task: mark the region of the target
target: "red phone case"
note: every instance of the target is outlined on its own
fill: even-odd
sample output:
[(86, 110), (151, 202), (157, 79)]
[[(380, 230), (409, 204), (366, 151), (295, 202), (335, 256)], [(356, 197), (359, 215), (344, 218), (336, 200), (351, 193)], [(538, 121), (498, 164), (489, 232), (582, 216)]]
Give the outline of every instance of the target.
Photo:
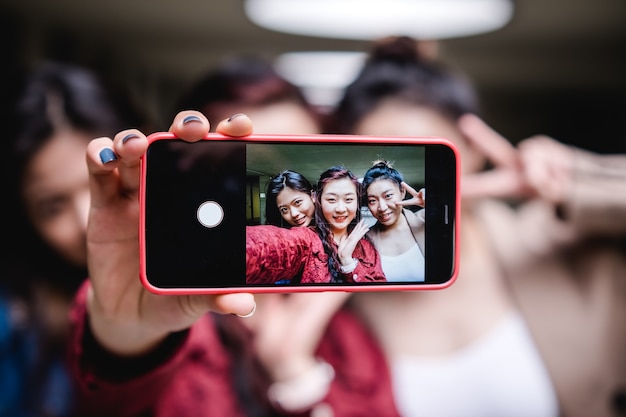
[[(148, 278), (148, 262), (146, 228), (146, 211), (148, 210), (146, 194), (148, 173), (150, 169), (149, 149), (141, 158), (141, 178), (139, 198), (140, 206), (140, 279), (145, 288), (154, 293), (167, 295), (236, 293), (240, 292), (259, 293), (282, 292), (286, 293), (301, 292), (342, 291), (358, 292), (365, 291), (395, 291), (444, 289), (455, 282), (459, 269), (460, 193), (460, 155), (455, 145), (448, 140), (436, 137), (407, 138), (346, 135), (252, 135), (241, 138), (234, 138), (211, 132), (202, 141), (237, 142), (248, 144), (260, 143), (285, 144), (313, 143), (322, 145), (327, 144), (376, 144), (381, 145), (407, 144), (424, 145), (433, 144), (446, 146), (453, 152), (456, 187), (454, 195), (454, 212), (451, 218), (454, 224), (451, 229), (453, 243), (452, 266), (449, 279), (441, 283), (423, 283), (407, 284), (386, 283), (382, 285), (370, 285), (365, 283), (353, 284), (341, 284), (286, 286), (279, 285), (251, 286), (246, 285), (211, 287), (185, 286), (157, 286)], [(157, 132), (148, 137), (150, 146), (157, 141), (169, 141), (177, 139), (172, 133)], [(173, 258), (169, 264), (179, 262)]]

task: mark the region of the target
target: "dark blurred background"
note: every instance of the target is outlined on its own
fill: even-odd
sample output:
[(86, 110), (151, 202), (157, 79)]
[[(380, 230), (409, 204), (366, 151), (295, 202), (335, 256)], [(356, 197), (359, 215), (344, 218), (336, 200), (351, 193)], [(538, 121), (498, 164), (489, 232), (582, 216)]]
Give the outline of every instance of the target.
[[(112, 0), (97, 2), (78, 0), (0, 0), (0, 23), (3, 29), (0, 45), (2, 56), (2, 94), (7, 98), (22, 72), (41, 60), (51, 58), (77, 63), (96, 69), (114, 85), (129, 89), (134, 99), (141, 101), (159, 129), (168, 128), (173, 102), (188, 84), (225, 57), (244, 52), (259, 53), (272, 59), (285, 52), (304, 50), (366, 51), (370, 42), (321, 38), (284, 34), (260, 28), (245, 17), (242, 0)], [(483, 114), (490, 124), (514, 142), (536, 133), (545, 133), (566, 142), (599, 152), (626, 152), (626, 2), (622, 0), (517, 0), (515, 4), (515, 14), (509, 25), (488, 34), (439, 41), (439, 53), (442, 58), (469, 75), (481, 93)]]

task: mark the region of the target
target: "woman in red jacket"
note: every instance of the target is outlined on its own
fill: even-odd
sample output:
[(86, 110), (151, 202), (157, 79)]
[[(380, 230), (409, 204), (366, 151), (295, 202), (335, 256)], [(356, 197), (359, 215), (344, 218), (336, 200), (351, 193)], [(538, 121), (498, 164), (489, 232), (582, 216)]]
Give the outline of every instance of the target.
[(273, 226), (248, 226), (246, 233), (246, 279), (248, 284), (271, 284), (285, 280), (296, 280), (301, 283), (352, 283), (378, 281), (385, 281), (379, 255), (371, 242), (364, 236), (369, 228), (360, 217), (359, 205), (361, 194), (361, 187), (355, 175), (344, 167), (334, 166), (322, 173), (316, 187), (315, 218), (316, 228), (300, 228), (284, 229)]
[[(319, 337), (336, 309), (320, 304), (331, 300), (337, 308), (345, 299), (344, 293), (294, 294), (282, 310), (291, 314), (278, 314), (266, 304), (259, 308), (258, 317), (248, 317), (257, 309), (251, 294), (161, 296), (148, 292), (138, 279), (138, 202), (139, 160), (148, 145), (146, 136), (136, 129), (121, 131), (113, 139), (103, 137), (92, 140), (87, 151), (92, 201), (88, 228), (90, 277), (77, 294), (72, 312), (73, 332), (69, 355), (73, 376), (78, 387), (79, 415), (100, 416), (231, 416), (310, 415), (322, 399), (333, 408), (336, 415), (383, 416), (397, 417), (391, 398), (390, 384), (383, 357), (369, 335), (351, 315), (340, 314), (333, 318), (329, 331), (319, 347)], [(199, 112), (185, 111), (177, 115), (170, 128), (177, 136), (189, 141), (199, 140), (209, 129), (209, 122)], [(250, 135), (252, 126), (249, 117), (239, 116), (223, 122), (216, 128), (219, 132), (233, 136)], [(298, 325), (276, 343), (266, 324), (295, 318), (298, 312)], [(242, 352), (253, 343), (257, 348), (267, 342), (272, 346), (261, 359), (267, 372)], [(315, 351), (323, 360), (314, 366), (296, 358), (310, 356), (308, 349)], [(294, 377), (303, 382), (303, 377), (315, 383), (302, 392), (293, 381)], [(208, 312), (246, 316), (252, 330), (248, 331), (238, 317), (231, 315), (207, 314)], [(286, 348), (295, 350), (288, 364), (282, 360)], [(281, 382), (272, 386), (271, 406), (267, 394), (268, 380)], [(252, 390), (242, 390), (241, 378)], [(331, 295), (333, 300), (319, 298)]]

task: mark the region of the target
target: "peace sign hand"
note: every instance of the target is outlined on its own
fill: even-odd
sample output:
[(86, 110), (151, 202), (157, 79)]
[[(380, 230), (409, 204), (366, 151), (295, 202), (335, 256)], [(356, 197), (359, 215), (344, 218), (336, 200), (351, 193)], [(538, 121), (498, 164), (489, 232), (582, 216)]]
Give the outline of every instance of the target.
[(494, 168), (487, 171), (463, 175), (462, 198), (498, 197), (503, 198), (524, 198), (541, 197), (556, 203), (564, 199), (572, 179), (574, 152), (571, 148), (547, 136), (535, 136), (520, 142), (517, 148), (475, 115), (466, 114), (459, 119), (458, 126), (469, 142), (493, 164)]
[(425, 207), (425, 198), (426, 192), (425, 188), (422, 188), (418, 191), (416, 190), (405, 182), (402, 182), (401, 185), (403, 189), (410, 194), (412, 198), (405, 200), (403, 200), (397, 203), (398, 204), (405, 207), (410, 206), (414, 206)]

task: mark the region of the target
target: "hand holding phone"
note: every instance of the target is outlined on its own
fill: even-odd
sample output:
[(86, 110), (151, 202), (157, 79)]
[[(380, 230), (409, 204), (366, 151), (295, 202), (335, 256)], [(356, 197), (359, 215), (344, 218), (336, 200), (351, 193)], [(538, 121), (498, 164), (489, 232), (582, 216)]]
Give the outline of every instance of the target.
[[(164, 132), (149, 136), (150, 144), (142, 160), (140, 249), (142, 282), (151, 291), (162, 294), (196, 293), (406, 290), (444, 288), (452, 283), (458, 271), (457, 259), (459, 192), (459, 154), (450, 141), (438, 138), (365, 137), (345, 135), (253, 135), (238, 139), (211, 133), (200, 141), (191, 144)], [(277, 196), (270, 196), (272, 180), (286, 170), (297, 172), (316, 185), (308, 194), (313, 206), (306, 211), (314, 222), (302, 230), (288, 223), (267, 224), (266, 203), (278, 204), (285, 220), (302, 219), (307, 193), (297, 194), (285, 186)], [(415, 199), (412, 190), (428, 188), (429, 200), (425, 208), (403, 206), (402, 199)], [(390, 164), (372, 171), (372, 162), (382, 158)], [(405, 233), (398, 236), (389, 232), (400, 224)], [(354, 238), (371, 228), (361, 240)]]
[[(160, 297), (148, 292), (138, 278), (140, 260), (138, 255), (140, 214), (139, 203), (139, 187), (141, 176), (141, 159), (150, 144), (143, 132), (133, 129), (120, 131), (114, 138), (100, 137), (89, 142), (86, 157), (90, 180), (91, 207), (87, 229), (87, 239), (89, 282), (82, 295), (88, 294), (86, 307), (91, 331), (98, 342), (110, 352), (121, 355), (139, 355), (148, 351), (172, 332), (189, 327), (209, 310), (244, 315), (248, 314), (254, 307), (254, 298), (249, 294), (230, 294), (211, 296)], [(209, 123), (203, 115), (193, 110), (178, 113), (171, 125), (172, 133), (187, 140), (199, 140), (206, 135), (209, 129)], [(251, 131), (251, 120), (244, 116), (220, 125), (224, 134), (240, 132), (247, 126)]]

